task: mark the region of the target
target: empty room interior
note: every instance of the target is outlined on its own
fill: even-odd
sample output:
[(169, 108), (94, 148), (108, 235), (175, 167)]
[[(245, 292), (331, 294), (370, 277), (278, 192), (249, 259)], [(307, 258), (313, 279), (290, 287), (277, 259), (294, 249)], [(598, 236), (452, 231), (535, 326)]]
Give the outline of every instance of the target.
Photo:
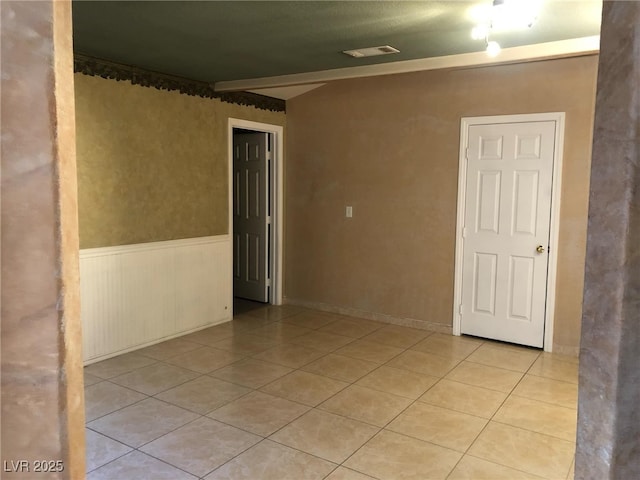
[[(84, 415), (76, 463), (88, 479), (312, 480), (549, 479), (591, 478), (576, 463), (579, 389), (588, 374), (580, 367), (593, 147), (603, 3), (598, 0), (555, 1), (471, 0), (467, 1), (300, 2), (54, 2), (54, 26), (66, 23), (73, 42), (73, 73), (68, 72), (76, 159), (80, 342), (76, 349), (84, 380), (67, 389)], [(9, 2), (2, 10), (23, 19), (36, 14), (39, 3)], [(20, 478), (19, 455), (3, 454), (6, 478)]]

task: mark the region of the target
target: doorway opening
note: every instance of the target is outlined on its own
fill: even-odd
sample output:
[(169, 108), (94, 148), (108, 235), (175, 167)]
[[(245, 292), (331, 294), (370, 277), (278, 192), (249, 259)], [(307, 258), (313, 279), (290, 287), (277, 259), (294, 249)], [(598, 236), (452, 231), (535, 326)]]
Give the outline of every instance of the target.
[(229, 122), (229, 231), (232, 239), (231, 246), (233, 297), (234, 311), (266, 304), (280, 305), (282, 301), (282, 227), (283, 127), (231, 118)]

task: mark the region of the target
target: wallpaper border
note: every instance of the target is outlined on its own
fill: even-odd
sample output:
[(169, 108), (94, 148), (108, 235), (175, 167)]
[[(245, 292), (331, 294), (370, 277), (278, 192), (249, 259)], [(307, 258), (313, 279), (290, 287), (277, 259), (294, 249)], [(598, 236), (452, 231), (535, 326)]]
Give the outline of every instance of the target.
[(280, 112), (286, 112), (286, 104), (284, 100), (248, 92), (216, 92), (209, 83), (151, 71), (132, 66), (117, 63), (81, 54), (74, 53), (74, 72), (90, 76), (97, 76), (118, 81), (129, 81), (133, 84), (163, 90), (174, 90), (187, 95), (218, 99), (227, 103), (250, 106), (265, 110)]

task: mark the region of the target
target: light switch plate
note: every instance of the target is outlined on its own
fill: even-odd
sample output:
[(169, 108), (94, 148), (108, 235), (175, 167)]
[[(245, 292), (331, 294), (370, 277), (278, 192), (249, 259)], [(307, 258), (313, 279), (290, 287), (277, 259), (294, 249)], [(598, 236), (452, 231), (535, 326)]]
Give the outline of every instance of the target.
[(351, 218), (353, 215), (353, 211), (352, 206), (346, 206), (345, 215), (347, 218)]

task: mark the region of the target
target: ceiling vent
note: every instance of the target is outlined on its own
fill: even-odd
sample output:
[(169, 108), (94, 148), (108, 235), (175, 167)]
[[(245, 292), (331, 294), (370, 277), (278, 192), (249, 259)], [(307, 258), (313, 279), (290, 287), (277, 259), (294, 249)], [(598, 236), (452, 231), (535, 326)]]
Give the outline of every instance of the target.
[(386, 45), (384, 46), (372, 47), (353, 50), (348, 50), (341, 52), (352, 57), (357, 58), (384, 55), (399, 53), (399, 49)]

